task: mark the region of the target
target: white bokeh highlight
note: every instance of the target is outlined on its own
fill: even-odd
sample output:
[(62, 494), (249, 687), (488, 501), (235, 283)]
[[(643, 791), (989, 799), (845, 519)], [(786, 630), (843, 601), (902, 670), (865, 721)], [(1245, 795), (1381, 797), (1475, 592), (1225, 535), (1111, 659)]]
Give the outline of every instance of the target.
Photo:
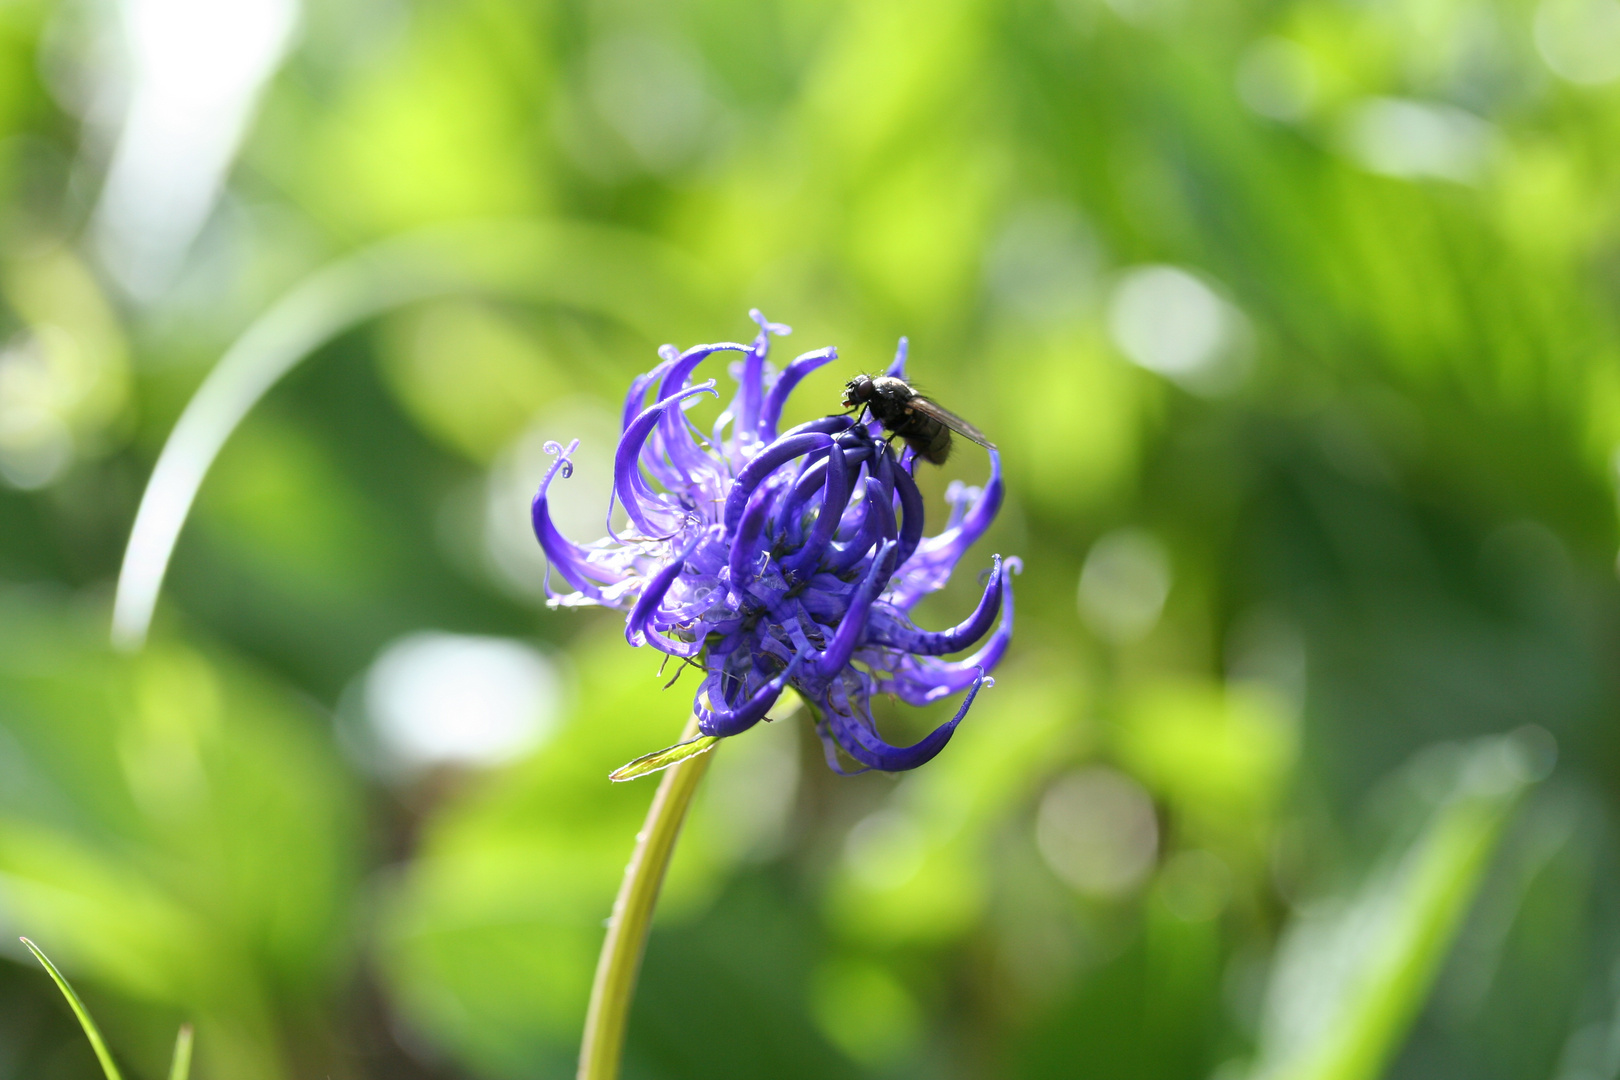
[(1620, 0), (1544, 0), (1537, 9), (1534, 21), (1534, 38), (1539, 55), (1554, 73), (1567, 81), (1584, 85), (1602, 85), (1620, 78)]
[(1477, 183), (1489, 163), (1495, 144), (1494, 126), (1465, 110), (1437, 103), (1393, 98), (1371, 98), (1348, 111), (1342, 138), (1348, 154), (1367, 171), (1404, 179), (1437, 179), (1463, 183)]
[(439, 765), (491, 766), (508, 761), (539, 746), (555, 731), (561, 711), (562, 683), (555, 665), (534, 647), (514, 639), (423, 631), (395, 641), (381, 653), (364, 677), (364, 709), (378, 746), (391, 763), (411, 771)]
[(865, 888), (875, 891), (888, 891), (905, 885), (919, 872), (926, 858), (925, 834), (912, 815), (900, 809), (886, 808), (877, 811), (857, 822), (848, 835), (843, 852), (845, 864), (852, 877)]
[(1115, 286), (1108, 313), (1108, 329), (1115, 344), (1131, 362), (1202, 393), (1228, 389), (1241, 376), (1248, 331), (1246, 318), (1201, 278), (1176, 266), (1147, 264), (1126, 272)]
[(23, 334), (0, 348), (0, 480), (22, 490), (42, 488), (59, 478), (73, 460), (75, 447), (72, 432), (66, 418), (72, 404), (73, 388), (64, 386), (63, 364), (52, 364), (50, 337), (71, 351), (73, 344), (63, 332), (45, 328), (43, 335)]
[(1159, 622), (1173, 579), (1169, 556), (1163, 544), (1147, 530), (1126, 527), (1104, 535), (1095, 542), (1085, 558), (1079, 583), (1078, 605), (1081, 616), (1089, 628), (1100, 637), (1115, 644), (1129, 644), (1145, 638)]
[(1036, 839), (1040, 853), (1054, 873), (1081, 894), (1103, 899), (1123, 896), (1139, 886), (1154, 867), (1159, 849), (1159, 828), (1152, 799), (1136, 781), (1110, 768), (1095, 766), (1061, 777), (1043, 796), (1036, 819)]

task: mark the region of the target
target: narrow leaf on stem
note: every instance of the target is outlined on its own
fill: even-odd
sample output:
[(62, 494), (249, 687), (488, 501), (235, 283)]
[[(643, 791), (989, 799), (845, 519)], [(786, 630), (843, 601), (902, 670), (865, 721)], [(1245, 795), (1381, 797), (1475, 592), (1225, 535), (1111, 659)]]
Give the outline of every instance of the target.
[(716, 736), (700, 736), (642, 756), (613, 771), (609, 776), (610, 781), (619, 782), (631, 780), (660, 771), (687, 759), (708, 752), (720, 741)]

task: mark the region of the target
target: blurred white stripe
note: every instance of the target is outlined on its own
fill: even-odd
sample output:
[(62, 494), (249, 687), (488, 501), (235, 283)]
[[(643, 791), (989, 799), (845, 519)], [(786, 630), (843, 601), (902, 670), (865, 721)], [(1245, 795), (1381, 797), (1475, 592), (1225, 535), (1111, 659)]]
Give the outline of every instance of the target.
[(104, 265), (133, 298), (149, 301), (162, 293), (177, 275), (187, 251), (214, 207), (262, 88), (278, 67), (299, 18), (298, 0), (121, 0), (122, 25), (129, 56), (131, 81), (129, 101), (94, 220), (95, 242)]

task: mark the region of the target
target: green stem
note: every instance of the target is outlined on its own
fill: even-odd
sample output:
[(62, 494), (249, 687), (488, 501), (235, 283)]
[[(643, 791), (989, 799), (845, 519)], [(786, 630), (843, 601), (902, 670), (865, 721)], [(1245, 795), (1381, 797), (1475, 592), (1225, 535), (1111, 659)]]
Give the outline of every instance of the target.
[[(578, 1080), (617, 1080), (630, 1007), (656, 902), (684, 819), (713, 753), (704, 753), (677, 763), (666, 770), (639, 836), (613, 908), (595, 975), (582, 1041)], [(699, 733), (695, 716), (688, 724), (682, 740), (692, 739)]]

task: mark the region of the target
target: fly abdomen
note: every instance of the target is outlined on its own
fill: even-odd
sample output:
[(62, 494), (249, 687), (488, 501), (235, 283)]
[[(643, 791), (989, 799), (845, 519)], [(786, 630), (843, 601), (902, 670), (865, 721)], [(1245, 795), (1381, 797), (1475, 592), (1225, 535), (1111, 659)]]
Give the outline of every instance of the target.
[(951, 431), (942, 423), (921, 413), (909, 409), (904, 412), (901, 422), (893, 426), (892, 430), (914, 449), (919, 457), (935, 465), (943, 464), (948, 458), (952, 444)]

